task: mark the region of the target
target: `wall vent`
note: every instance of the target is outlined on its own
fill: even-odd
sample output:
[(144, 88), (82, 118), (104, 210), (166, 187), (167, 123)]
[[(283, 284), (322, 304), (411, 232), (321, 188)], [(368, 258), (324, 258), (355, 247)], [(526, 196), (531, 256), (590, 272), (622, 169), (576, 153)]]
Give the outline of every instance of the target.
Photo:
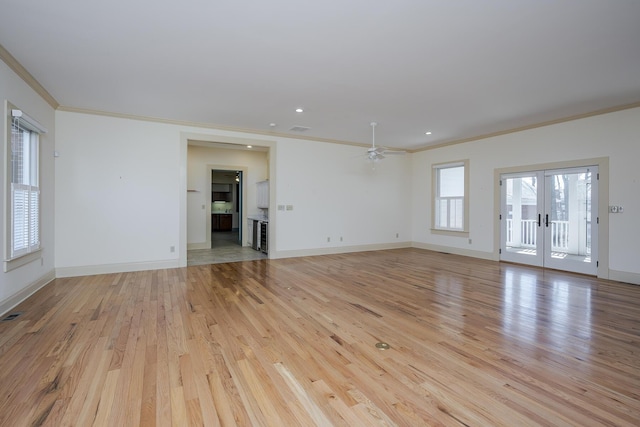
[(310, 130), (310, 128), (309, 127), (299, 126), (294, 126), (288, 130), (298, 132), (304, 132)]

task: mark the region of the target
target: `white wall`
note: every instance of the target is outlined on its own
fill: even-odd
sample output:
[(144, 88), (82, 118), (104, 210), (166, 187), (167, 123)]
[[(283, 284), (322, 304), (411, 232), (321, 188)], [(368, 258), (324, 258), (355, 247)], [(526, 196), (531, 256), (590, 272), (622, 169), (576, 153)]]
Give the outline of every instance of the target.
[(326, 253), (340, 251), (370, 249), (392, 245), (406, 246), (410, 240), (410, 205), (411, 189), (410, 156), (389, 156), (373, 169), (364, 156), (367, 148), (299, 140), (283, 140), (278, 143), (276, 176), (278, 191), (276, 205), (291, 205), (293, 210), (276, 211), (278, 230), (275, 244), (280, 256), (303, 254)]
[[(211, 206), (208, 202), (211, 197), (211, 169), (231, 169), (244, 171), (243, 179), (245, 186), (245, 216), (259, 214), (256, 205), (256, 182), (267, 179), (268, 167), (267, 152), (261, 151), (239, 150), (189, 145), (187, 153), (187, 187), (198, 191), (188, 193), (187, 206), (187, 245), (193, 245), (210, 243), (210, 235), (207, 231), (207, 225), (211, 220)], [(246, 234), (243, 238), (243, 244), (246, 244), (247, 237)]]
[(57, 149), (60, 155), (56, 160), (56, 234), (60, 237), (56, 242), (56, 267), (59, 276), (104, 272), (178, 266), (180, 217), (179, 203), (180, 197), (179, 130), (171, 125), (101, 116), (58, 111), (56, 115), (57, 131)]
[[(4, 103), (8, 101), (25, 112), (43, 125), (48, 129), (48, 133), (41, 136), (40, 141), (41, 231), (42, 258), (5, 273), (0, 273), (0, 314), (4, 313), (54, 277), (55, 252), (54, 247), (54, 163), (53, 153), (55, 144), (55, 121), (53, 108), (48, 104), (19, 77), (0, 59), (0, 108), (3, 112), (3, 119), (0, 126), (2, 146), (0, 159), (3, 165), (6, 161), (6, 148), (5, 141), (8, 130), (5, 118)], [(2, 189), (2, 217), (6, 209), (7, 180), (4, 172), (0, 177), (0, 185)], [(3, 224), (0, 228), (1, 241), (5, 244), (7, 237), (6, 228)]]
[[(271, 148), (268, 169), (271, 181), (270, 256), (275, 258), (411, 245), (439, 248), (495, 259), (496, 222), (494, 173), (498, 169), (602, 157), (610, 158), (609, 188), (599, 190), (601, 195), (608, 194), (610, 204), (625, 206), (625, 214), (599, 213), (609, 226), (608, 243), (600, 252), (606, 255), (610, 278), (635, 282), (640, 274), (638, 243), (640, 234), (636, 219), (640, 208), (640, 169), (636, 164), (640, 154), (640, 108), (622, 111), (403, 156), (388, 157), (373, 170), (363, 159), (364, 149), (359, 147), (119, 118), (64, 112), (56, 114), (58, 158), (56, 168), (56, 266), (60, 275), (185, 265), (186, 259), (187, 231), (187, 181), (194, 179), (191, 166), (187, 167), (187, 142), (193, 140), (243, 143), (247, 141)], [(462, 159), (470, 159), (470, 243), (464, 238), (430, 234), (431, 164)], [(239, 164), (243, 159), (218, 160), (214, 158), (202, 160), (201, 164)], [(277, 205), (291, 205), (293, 210), (276, 210)], [(168, 251), (175, 244), (176, 252)]]
[[(374, 170), (363, 160), (365, 148), (156, 122), (62, 111), (56, 114), (57, 132), (56, 197), (56, 273), (61, 276), (172, 267), (186, 265), (186, 249), (190, 239), (197, 240), (202, 233), (188, 224), (203, 223), (201, 205), (194, 194), (186, 192), (188, 185), (203, 185), (205, 165), (247, 166), (249, 184), (270, 177), (270, 257), (278, 257), (372, 249), (409, 245), (410, 239), (410, 156), (389, 157)], [(267, 166), (231, 152), (222, 157), (221, 151), (201, 152), (202, 158), (189, 157), (188, 141), (196, 141), (259, 145), (271, 148)], [(255, 186), (248, 185), (249, 214), (255, 213)], [(292, 211), (279, 211), (274, 208), (279, 204), (294, 206)]]
[[(640, 108), (635, 108), (471, 142), (421, 152), (413, 154), (413, 240), (419, 246), (447, 247), (458, 253), (473, 252), (478, 256), (495, 258), (495, 231), (497, 214), (494, 202), (499, 196), (495, 190), (494, 171), (498, 169), (605, 157), (609, 158), (608, 188), (600, 188), (600, 196), (608, 196), (608, 204), (625, 206), (622, 214), (599, 213), (601, 220), (606, 221), (609, 231), (607, 238), (608, 247), (600, 247), (600, 254), (606, 256), (609, 270), (603, 276), (636, 283), (640, 280), (640, 248), (640, 227), (637, 220), (640, 215), (640, 168), (638, 162), (640, 158)], [(474, 244), (468, 244), (468, 238), (455, 237), (431, 234), (431, 164), (462, 159), (470, 159), (470, 214), (469, 231)]]

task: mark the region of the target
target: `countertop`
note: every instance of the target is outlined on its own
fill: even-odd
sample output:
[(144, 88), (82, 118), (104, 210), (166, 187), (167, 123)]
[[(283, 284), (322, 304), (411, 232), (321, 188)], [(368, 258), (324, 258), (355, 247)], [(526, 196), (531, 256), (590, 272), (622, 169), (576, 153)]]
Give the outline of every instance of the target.
[(215, 215), (231, 215), (234, 213), (226, 212), (213, 212), (210, 214)]
[(248, 216), (247, 219), (249, 220), (265, 222), (269, 222), (269, 220), (267, 217), (261, 216)]

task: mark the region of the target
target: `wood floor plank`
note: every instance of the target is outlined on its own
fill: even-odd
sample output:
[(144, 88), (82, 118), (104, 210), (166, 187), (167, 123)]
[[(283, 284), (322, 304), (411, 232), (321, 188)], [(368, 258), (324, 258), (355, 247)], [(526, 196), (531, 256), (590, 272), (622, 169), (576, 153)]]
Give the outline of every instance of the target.
[[(0, 425), (184, 426), (189, 425), (254, 426), (292, 425), (327, 426), (440, 426), (484, 425), (507, 426), (635, 426), (640, 424), (640, 287), (574, 274), (415, 249), (394, 250), (196, 266), (185, 268), (56, 279), (14, 309), (24, 313), (12, 322), (0, 322)], [(374, 345), (382, 340), (392, 346), (382, 351)]]
[(100, 395), (100, 399), (94, 420), (92, 425), (97, 427), (100, 426), (115, 425), (114, 422), (109, 422), (112, 412), (113, 405), (116, 398), (116, 389), (120, 374), (120, 370), (109, 370), (106, 374), (106, 378)]

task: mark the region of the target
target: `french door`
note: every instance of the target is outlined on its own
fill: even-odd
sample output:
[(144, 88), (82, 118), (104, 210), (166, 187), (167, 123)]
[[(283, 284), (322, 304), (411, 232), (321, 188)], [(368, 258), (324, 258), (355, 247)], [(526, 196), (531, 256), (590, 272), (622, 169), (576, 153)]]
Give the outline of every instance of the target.
[(598, 172), (596, 166), (579, 168), (544, 170), (501, 175), (501, 240), (500, 259), (502, 260), (594, 275), (597, 275), (597, 253), (598, 195), (597, 182)]

